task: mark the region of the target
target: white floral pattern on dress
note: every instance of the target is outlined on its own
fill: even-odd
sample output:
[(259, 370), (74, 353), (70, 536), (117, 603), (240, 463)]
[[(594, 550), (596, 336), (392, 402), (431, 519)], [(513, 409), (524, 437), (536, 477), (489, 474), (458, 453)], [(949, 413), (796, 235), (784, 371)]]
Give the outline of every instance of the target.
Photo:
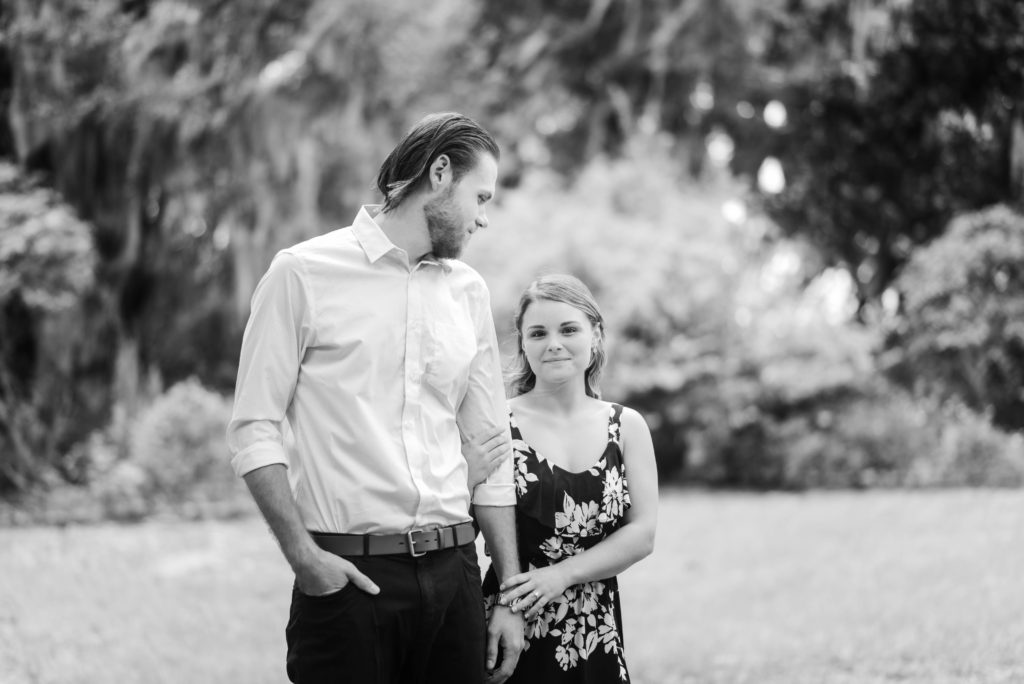
[(605, 471), (602, 500), (602, 508), (599, 518), (601, 522), (608, 522), (622, 516), (630, 504), (628, 493), (625, 489), (623, 477), (618, 468), (610, 468)]
[[(562, 505), (547, 503), (543, 515), (552, 515), (545, 536), (535, 537), (531, 547), (520, 547), (520, 555), (531, 570), (558, 562), (582, 552), (619, 527), (630, 503), (624, 464), (621, 459), (620, 406), (612, 405), (609, 412), (608, 447), (596, 464), (581, 473), (555, 472), (555, 468), (522, 439), (513, 415), (511, 419), (515, 465), (515, 483), (520, 510), (542, 506), (542, 501), (550, 501), (550, 493), (540, 499), (538, 487), (553, 487), (556, 480), (571, 483), (564, 489), (549, 490)], [(602, 666), (602, 682), (605, 677), (628, 683), (629, 678), (622, 652), (622, 637), (617, 615), (618, 600), (616, 579), (588, 582), (568, 587), (562, 595), (547, 603), (536, 618), (525, 626), (525, 652), (544, 644), (543, 653), (552, 652), (559, 669), (567, 673), (593, 657), (600, 659), (612, 656), (614, 660)], [(496, 599), (495, 593), (485, 596), (486, 608), (489, 614)]]
[[(537, 482), (538, 478), (534, 473), (529, 472), (526, 461), (518, 456), (520, 453), (531, 448), (522, 439), (512, 439), (512, 446), (514, 457), (514, 480), (517, 497), (521, 497), (526, 491), (528, 484), (532, 482)], [(510, 416), (510, 426), (513, 432), (518, 434), (518, 425), (516, 424), (514, 416)]]

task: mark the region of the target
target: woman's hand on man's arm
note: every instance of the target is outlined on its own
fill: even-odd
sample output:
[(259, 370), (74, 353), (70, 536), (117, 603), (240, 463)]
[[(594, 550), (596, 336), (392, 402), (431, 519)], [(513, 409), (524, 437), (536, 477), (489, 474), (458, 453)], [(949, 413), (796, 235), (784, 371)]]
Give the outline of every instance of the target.
[(471, 491), (485, 480), (497, 467), (510, 450), (510, 438), (506, 426), (497, 426), (493, 430), (465, 439), (462, 444), (462, 453), (468, 464), (468, 484)]

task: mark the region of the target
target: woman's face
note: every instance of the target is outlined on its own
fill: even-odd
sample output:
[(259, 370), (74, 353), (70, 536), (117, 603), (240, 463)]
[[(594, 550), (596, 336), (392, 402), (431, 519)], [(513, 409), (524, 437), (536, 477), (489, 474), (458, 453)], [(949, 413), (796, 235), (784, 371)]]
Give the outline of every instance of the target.
[(525, 311), (522, 320), (523, 349), (527, 360), (537, 379), (538, 384), (559, 384), (578, 377), (582, 382), (586, 370), (590, 363), (594, 339), (594, 328), (584, 313), (569, 304), (541, 299), (530, 304)]

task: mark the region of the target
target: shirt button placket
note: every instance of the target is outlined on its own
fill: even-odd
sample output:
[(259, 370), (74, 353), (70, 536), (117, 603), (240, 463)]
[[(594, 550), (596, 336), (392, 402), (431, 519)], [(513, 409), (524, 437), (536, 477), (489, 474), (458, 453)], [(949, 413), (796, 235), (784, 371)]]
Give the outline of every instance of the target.
[(420, 405), (424, 331), (423, 326), (423, 309), (422, 294), (417, 284), (418, 268), (414, 267), (409, 275), (407, 283), (407, 303), (405, 377), (405, 398), (403, 432), (407, 461), (414, 485), (419, 495), (416, 510), (414, 514), (416, 520), (420, 520), (420, 510), (424, 494), (424, 485), (422, 468), (423, 458), (423, 444), (416, 428)]

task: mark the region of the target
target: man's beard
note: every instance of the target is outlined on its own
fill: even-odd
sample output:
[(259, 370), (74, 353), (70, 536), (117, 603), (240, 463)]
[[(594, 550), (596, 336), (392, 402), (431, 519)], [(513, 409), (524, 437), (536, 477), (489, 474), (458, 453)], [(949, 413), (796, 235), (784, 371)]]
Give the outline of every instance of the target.
[(433, 255), (437, 258), (459, 258), (465, 242), (464, 232), (460, 226), (452, 200), (453, 190), (451, 186), (444, 195), (431, 200), (424, 205), (424, 214), (426, 221)]

